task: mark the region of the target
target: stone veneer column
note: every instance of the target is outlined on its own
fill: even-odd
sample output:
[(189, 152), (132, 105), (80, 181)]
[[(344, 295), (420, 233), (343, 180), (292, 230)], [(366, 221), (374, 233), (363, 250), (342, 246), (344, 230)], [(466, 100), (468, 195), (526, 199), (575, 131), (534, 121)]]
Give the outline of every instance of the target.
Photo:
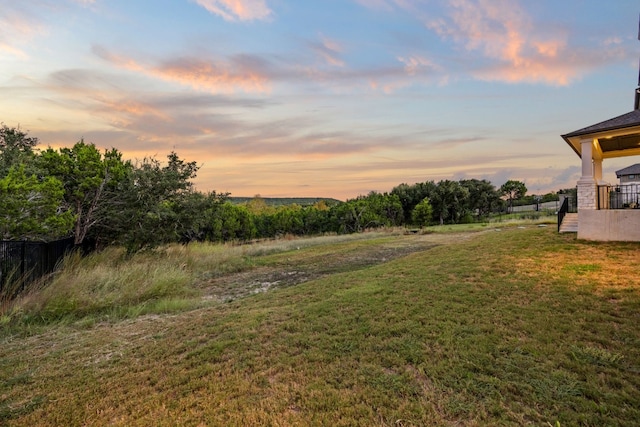
[(577, 184), (578, 204), (578, 210), (597, 210), (597, 184), (594, 176), (593, 153), (593, 143), (592, 139), (582, 139), (581, 144), (582, 170), (582, 175)]

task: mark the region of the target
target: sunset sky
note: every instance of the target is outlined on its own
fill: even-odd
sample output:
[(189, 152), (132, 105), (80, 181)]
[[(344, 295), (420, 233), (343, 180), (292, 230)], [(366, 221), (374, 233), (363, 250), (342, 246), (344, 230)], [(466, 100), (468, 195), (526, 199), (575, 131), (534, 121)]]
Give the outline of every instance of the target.
[[(639, 73), (638, 0), (157, 0), (0, 0), (0, 121), (9, 127), (19, 126), (47, 147), (71, 146), (81, 138), (102, 148), (115, 147), (131, 160), (154, 156), (162, 160), (173, 149), (184, 159), (202, 164), (195, 183), (199, 191), (230, 192), (233, 196), (353, 198), (373, 190), (384, 193), (398, 184), (469, 178), (488, 179), (497, 187), (509, 179), (523, 180), (531, 193), (542, 193), (575, 186), (581, 171), (581, 162), (560, 135), (631, 111)], [(604, 161), (605, 180), (616, 182), (614, 171), (640, 161), (637, 157)]]

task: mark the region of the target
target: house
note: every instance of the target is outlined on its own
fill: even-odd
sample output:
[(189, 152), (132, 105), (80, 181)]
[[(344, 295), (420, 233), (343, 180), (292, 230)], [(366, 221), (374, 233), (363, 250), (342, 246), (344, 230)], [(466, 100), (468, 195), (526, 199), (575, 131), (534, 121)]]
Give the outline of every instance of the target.
[(635, 164), (633, 165), (615, 172), (617, 177), (620, 181), (620, 185), (636, 184), (640, 184), (640, 164)]
[(635, 173), (637, 165), (620, 170), (621, 185), (610, 185), (602, 180), (602, 165), (607, 159), (640, 155), (640, 88), (636, 89), (635, 109), (630, 112), (561, 136), (581, 159), (582, 169), (580, 178), (577, 183), (577, 213), (565, 215), (562, 209), (559, 213), (559, 228), (562, 232), (562, 224), (566, 219), (573, 220), (577, 217), (577, 234), (580, 239), (600, 241), (640, 241), (640, 209), (638, 209), (640, 181), (637, 185), (630, 180), (638, 180), (638, 173)]
[(617, 185), (611, 195), (611, 203), (620, 208), (640, 208), (640, 164), (636, 164), (615, 172), (619, 180), (619, 185)]

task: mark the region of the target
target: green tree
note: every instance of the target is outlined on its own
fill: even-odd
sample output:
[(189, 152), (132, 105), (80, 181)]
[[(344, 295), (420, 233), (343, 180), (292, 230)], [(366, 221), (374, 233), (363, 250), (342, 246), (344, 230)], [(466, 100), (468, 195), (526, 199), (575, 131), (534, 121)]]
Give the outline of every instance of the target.
[(15, 128), (11, 128), (1, 123), (0, 128), (0, 178), (6, 176), (12, 167), (18, 167), (21, 165), (25, 166), (25, 174), (30, 175), (36, 172), (33, 166), (35, 155), (35, 148), (38, 143), (38, 138), (28, 136), (26, 132), (22, 131), (19, 127)]
[(334, 231), (345, 233), (361, 232), (368, 228), (377, 228), (377, 227), (398, 225), (402, 223), (404, 215), (402, 205), (398, 196), (394, 194), (383, 194), (371, 191), (367, 196), (360, 196), (355, 199), (349, 200), (331, 208), (331, 215), (334, 225)]
[(426, 181), (428, 182), (418, 183), (411, 185), (404, 183), (397, 186), (392, 189), (391, 194), (397, 196), (401, 204), (403, 210), (405, 223), (409, 223), (412, 221), (411, 214), (416, 205), (426, 198), (430, 198), (435, 192), (436, 184), (432, 181)]
[(203, 241), (207, 239), (207, 234), (210, 230), (210, 223), (220, 209), (220, 205), (226, 201), (228, 194), (225, 193), (219, 194), (214, 191), (207, 194), (194, 191), (190, 191), (182, 194), (178, 200), (173, 203), (173, 212), (175, 224), (174, 233), (179, 241), (183, 243), (187, 243), (193, 241)]
[(469, 191), (469, 196), (467, 199), (467, 209), (478, 217), (486, 217), (494, 211), (500, 208), (503, 202), (498, 191), (492, 183), (486, 180), (469, 179), (467, 180), (460, 180), (460, 184)]
[(333, 229), (330, 218), (330, 209), (324, 201), (320, 201), (311, 206), (305, 207), (302, 214), (304, 227), (303, 230), (303, 234), (308, 235), (316, 235), (321, 234)]
[(253, 215), (245, 205), (235, 205), (227, 201), (221, 204), (209, 222), (208, 239), (214, 241), (232, 241), (237, 240), (246, 241), (255, 237), (257, 232), (255, 224), (253, 219)]
[(65, 192), (64, 197), (66, 209), (70, 209), (76, 219), (74, 230), (74, 237), (76, 245), (82, 243), (90, 229), (104, 219), (97, 214), (105, 200), (105, 190), (109, 187), (113, 187), (117, 181), (123, 179), (130, 168), (130, 164), (123, 162), (121, 153), (117, 149), (105, 150), (104, 155), (92, 144), (86, 144), (82, 139), (71, 148), (63, 148), (56, 150), (49, 148), (40, 154), (39, 165), (47, 176), (55, 177), (63, 183)]
[(433, 209), (434, 214), (441, 226), (446, 222), (457, 223), (467, 212), (466, 208), (469, 195), (469, 190), (456, 181), (444, 180), (438, 183), (430, 199)]
[(64, 191), (62, 183), (54, 177), (50, 177), (40, 180), (34, 175), (26, 176), (24, 164), (19, 167), (13, 167), (9, 169), (8, 175), (0, 180), (0, 238), (7, 240), (27, 239), (32, 240), (48, 240), (70, 235), (75, 219), (71, 211), (59, 212), (59, 208), (63, 201)]
[(502, 196), (507, 198), (508, 203), (509, 207), (509, 213), (512, 212), (513, 204), (514, 200), (520, 199), (526, 195), (527, 189), (524, 183), (520, 181), (514, 180), (509, 180), (500, 187), (500, 192)]
[(275, 208), (268, 206), (264, 198), (261, 197), (260, 194), (256, 194), (253, 198), (246, 203), (247, 208), (254, 214), (259, 215), (265, 213), (271, 214), (275, 212)]
[(302, 213), (303, 213), (302, 208), (296, 204), (292, 204), (294, 205), (280, 206), (273, 215), (273, 226), (277, 235), (283, 235), (288, 234), (299, 235), (303, 234), (304, 224)]
[(422, 227), (428, 225), (431, 221), (433, 213), (433, 209), (430, 202), (428, 198), (425, 198), (419, 203), (415, 206), (412, 212), (412, 224)]
[(362, 199), (353, 199), (337, 205), (331, 209), (331, 214), (334, 224), (334, 231), (341, 233), (350, 233), (361, 232), (366, 228), (367, 224), (372, 225), (370, 221), (372, 219), (366, 202)]
[(99, 217), (105, 220), (103, 228), (111, 232), (111, 239), (125, 245), (129, 254), (145, 248), (152, 248), (160, 244), (178, 241), (198, 227), (194, 218), (183, 208), (191, 204), (196, 209), (201, 200), (194, 196), (191, 180), (195, 177), (198, 169), (196, 162), (187, 162), (179, 158), (174, 151), (167, 156), (167, 164), (163, 166), (156, 158), (145, 158), (138, 164), (133, 166), (109, 191), (109, 203), (105, 203), (99, 211)]
[(558, 190), (557, 193), (559, 195), (561, 194), (574, 200), (577, 200), (577, 190), (576, 186), (571, 188), (567, 188)]

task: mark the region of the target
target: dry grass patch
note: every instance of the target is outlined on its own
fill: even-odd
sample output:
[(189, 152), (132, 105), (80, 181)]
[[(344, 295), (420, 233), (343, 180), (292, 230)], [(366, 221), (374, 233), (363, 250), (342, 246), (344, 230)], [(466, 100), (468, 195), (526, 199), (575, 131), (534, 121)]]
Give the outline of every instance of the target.
[[(565, 281), (568, 286), (573, 286), (577, 289), (582, 287), (603, 294), (613, 291), (635, 290), (640, 289), (640, 256), (636, 250), (639, 246), (634, 243), (610, 243), (578, 241), (568, 246), (548, 249), (546, 253), (539, 254), (535, 257), (513, 257), (513, 262), (517, 269), (517, 274), (533, 276), (543, 274), (549, 275)], [(558, 238), (571, 242), (574, 238), (570, 235), (565, 235)]]

